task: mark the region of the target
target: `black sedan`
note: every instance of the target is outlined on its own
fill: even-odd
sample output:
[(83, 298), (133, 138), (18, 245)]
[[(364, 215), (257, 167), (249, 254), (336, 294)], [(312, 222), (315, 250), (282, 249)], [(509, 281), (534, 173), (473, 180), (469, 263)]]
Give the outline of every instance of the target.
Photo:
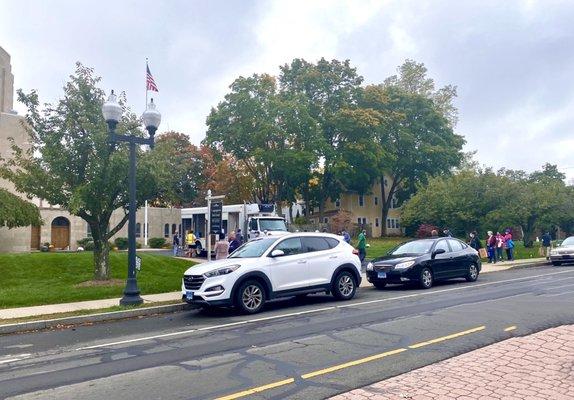
[(415, 283), (426, 289), (431, 287), (435, 280), (440, 280), (454, 278), (465, 278), (468, 282), (476, 281), (481, 269), (481, 262), (477, 252), (465, 243), (457, 239), (450, 237), (446, 238), (432, 238), (409, 241), (398, 246), (383, 257), (377, 258), (368, 263), (366, 273), (368, 281), (378, 288), (382, 288), (388, 283)]

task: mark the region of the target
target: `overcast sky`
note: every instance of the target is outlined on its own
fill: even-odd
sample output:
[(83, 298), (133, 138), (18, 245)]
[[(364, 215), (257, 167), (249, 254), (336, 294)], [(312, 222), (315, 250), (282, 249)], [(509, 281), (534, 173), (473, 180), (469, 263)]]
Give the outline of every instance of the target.
[[(278, 75), (278, 67), (298, 56), (314, 62), (321, 57), (351, 60), (367, 83), (381, 83), (408, 57), (425, 63), (437, 85), (452, 84), (458, 86), (459, 96), (456, 102), (460, 115), (457, 131), (467, 138), (466, 150), (476, 150), (480, 164), (532, 171), (546, 162), (556, 163), (572, 180), (574, 172), (574, 2), (536, 1), (359, 1), (244, 1), (185, 1), (56, 0), (50, 1), (0, 0), (0, 45), (11, 54), (16, 88), (39, 90), (42, 101), (55, 101), (62, 93), (62, 87), (77, 60), (96, 69), (105, 90), (126, 91), (130, 105), (137, 112), (143, 111), (145, 102), (145, 57), (149, 58), (150, 68), (160, 91), (155, 97), (163, 118), (160, 131), (175, 130), (187, 133), (197, 145), (205, 135), (205, 120), (211, 108), (221, 101), (235, 77), (265, 72)], [(22, 105), (15, 105), (18, 111), (24, 113)]]

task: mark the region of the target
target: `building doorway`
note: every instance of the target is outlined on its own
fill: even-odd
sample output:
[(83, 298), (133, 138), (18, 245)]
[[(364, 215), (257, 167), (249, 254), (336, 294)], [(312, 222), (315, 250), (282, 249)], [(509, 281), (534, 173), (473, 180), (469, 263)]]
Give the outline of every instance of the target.
[(32, 226), (31, 229), (31, 240), (30, 245), (31, 249), (38, 250), (40, 249), (41, 235), (41, 227), (39, 226)]
[(52, 221), (51, 228), (51, 243), (55, 249), (67, 249), (70, 244), (70, 222), (67, 218), (63, 217), (57, 217)]

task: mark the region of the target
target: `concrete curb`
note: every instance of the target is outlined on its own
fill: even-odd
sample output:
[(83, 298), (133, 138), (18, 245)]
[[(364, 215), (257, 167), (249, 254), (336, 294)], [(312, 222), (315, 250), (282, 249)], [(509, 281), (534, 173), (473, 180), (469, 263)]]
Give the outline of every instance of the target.
[(146, 316), (169, 313), (193, 309), (193, 307), (185, 303), (176, 304), (150, 307), (138, 308), (131, 310), (126, 310), (92, 314), (81, 316), (69, 317), (18, 323), (4, 325), (0, 325), (0, 335), (55, 328), (61, 328), (90, 323), (109, 321), (132, 318), (142, 316)]
[[(5, 325), (0, 325), (0, 335), (55, 328), (64, 328), (72, 326), (98, 322), (110, 321), (152, 315), (170, 313), (198, 308), (184, 303), (178, 304), (148, 307), (102, 313), (92, 314), (82, 316), (59, 318), (47, 320), (32, 321)], [(540, 260), (536, 261), (528, 261), (510, 266), (502, 270), (494, 271), (484, 271), (487, 273), (498, 272), (516, 268), (541, 266), (549, 263), (545, 260)], [(366, 276), (363, 270), (363, 282), (366, 282)]]

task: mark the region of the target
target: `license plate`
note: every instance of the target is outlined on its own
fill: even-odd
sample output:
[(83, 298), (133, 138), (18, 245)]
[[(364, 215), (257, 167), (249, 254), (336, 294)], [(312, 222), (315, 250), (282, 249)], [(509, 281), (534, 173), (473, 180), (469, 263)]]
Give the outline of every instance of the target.
[(380, 279), (386, 278), (386, 272), (378, 272), (377, 277)]
[(189, 300), (193, 300), (193, 292), (191, 291), (186, 291), (186, 299)]

